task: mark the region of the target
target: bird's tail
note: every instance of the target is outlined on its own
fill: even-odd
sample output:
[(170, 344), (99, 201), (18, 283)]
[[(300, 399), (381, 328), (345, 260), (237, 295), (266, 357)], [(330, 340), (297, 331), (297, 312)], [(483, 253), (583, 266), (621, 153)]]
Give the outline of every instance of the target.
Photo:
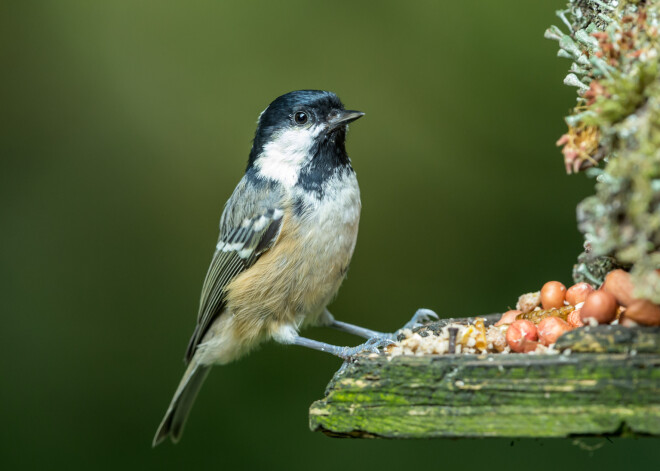
[(153, 439), (152, 446), (155, 447), (169, 436), (174, 443), (178, 442), (182, 434), (185, 423), (199, 391), (210, 369), (210, 366), (201, 365), (193, 358), (182, 378), (165, 415)]

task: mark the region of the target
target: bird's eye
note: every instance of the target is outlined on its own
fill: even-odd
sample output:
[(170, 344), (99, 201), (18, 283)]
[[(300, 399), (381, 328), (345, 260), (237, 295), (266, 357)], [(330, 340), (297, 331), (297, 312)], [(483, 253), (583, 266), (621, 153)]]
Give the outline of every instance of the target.
[(305, 124), (308, 120), (308, 116), (306, 112), (301, 111), (297, 111), (294, 115), (294, 119), (295, 123), (301, 125)]

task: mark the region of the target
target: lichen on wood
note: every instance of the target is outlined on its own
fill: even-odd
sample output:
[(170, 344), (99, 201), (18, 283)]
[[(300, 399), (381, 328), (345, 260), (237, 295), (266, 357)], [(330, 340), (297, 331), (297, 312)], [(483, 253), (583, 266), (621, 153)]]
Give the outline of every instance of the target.
[(574, 271), (574, 280), (600, 284), (604, 272), (620, 267), (630, 269), (634, 280), (636, 297), (660, 303), (660, 246), (660, 0), (571, 0), (566, 9), (557, 12), (563, 27), (553, 26), (546, 31), (546, 37), (559, 41), (559, 56), (568, 58), (573, 62), (563, 83), (577, 87), (577, 105), (566, 119), (568, 131), (558, 142), (562, 149), (568, 173), (584, 170), (596, 178), (596, 193), (578, 205), (578, 227), (585, 237), (585, 253), (579, 258)]
[[(324, 398), (313, 403), (310, 409), (310, 428), (330, 435), (366, 438), (500, 437), (565, 437), (575, 435), (660, 435), (660, 328), (626, 328), (618, 326), (600, 326), (574, 330), (574, 335), (562, 344), (565, 354), (553, 355), (510, 354), (401, 356), (390, 358), (385, 355), (366, 355), (344, 365), (328, 385)], [(616, 353), (567, 353), (571, 351)]]

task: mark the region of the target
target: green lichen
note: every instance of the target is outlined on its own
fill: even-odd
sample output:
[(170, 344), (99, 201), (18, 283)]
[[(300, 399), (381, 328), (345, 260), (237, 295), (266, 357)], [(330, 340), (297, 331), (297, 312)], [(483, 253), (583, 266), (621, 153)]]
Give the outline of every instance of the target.
[[(660, 361), (657, 354), (595, 354), (583, 353), (579, 355), (475, 355), (401, 356), (389, 360), (384, 355), (360, 358), (357, 362), (345, 365), (329, 385), (325, 396), (310, 407), (310, 428), (336, 436), (399, 438), (463, 437), (564, 437), (572, 435), (599, 434), (660, 435)], [(644, 334), (657, 336), (657, 331)]]
[(574, 271), (575, 281), (602, 282), (602, 266), (609, 264), (630, 269), (635, 283), (634, 295), (660, 303), (660, 276), (654, 271), (660, 268), (660, 63), (660, 0), (633, 1), (593, 0), (572, 0), (566, 9), (557, 13), (568, 32), (554, 26), (546, 30), (546, 37), (560, 41), (560, 57), (569, 57), (573, 62), (564, 83), (578, 87), (578, 102), (571, 115), (565, 118), (570, 130), (560, 141), (568, 172), (586, 170), (596, 179), (595, 195), (587, 198), (578, 205), (578, 227), (585, 237), (585, 249)]
[(625, 74), (615, 70), (606, 78), (599, 81), (603, 89), (601, 93), (595, 97), (595, 101), (587, 107), (592, 112), (585, 115), (581, 122), (587, 125), (594, 125), (603, 129), (616, 124), (628, 117), (640, 108), (656, 91), (653, 86), (658, 77), (658, 62), (656, 57), (648, 62), (638, 64), (633, 73)]

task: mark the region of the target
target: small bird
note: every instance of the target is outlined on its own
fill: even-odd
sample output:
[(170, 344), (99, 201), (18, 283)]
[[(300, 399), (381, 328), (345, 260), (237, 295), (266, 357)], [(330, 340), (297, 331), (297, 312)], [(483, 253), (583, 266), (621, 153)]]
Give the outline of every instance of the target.
[[(190, 340), (185, 357), (187, 368), (153, 440), (153, 447), (169, 437), (175, 443), (180, 439), (185, 422), (198, 392), (212, 365), (225, 364), (237, 359), (268, 339), (327, 352), (346, 359), (362, 351), (372, 350), (390, 343), (393, 336), (335, 320), (326, 307), (337, 292), (347, 272), (356, 243), (361, 206), (358, 182), (345, 148), (348, 124), (362, 117), (364, 113), (347, 109), (333, 92), (300, 89), (276, 98), (260, 115), (245, 174), (226, 203), (220, 222), (220, 237), (203, 285), (196, 327)], [(298, 330), (305, 325), (324, 325), (369, 339), (367, 343), (354, 347), (340, 347), (301, 337)], [(418, 312), (413, 320), (427, 319), (431, 314)]]

